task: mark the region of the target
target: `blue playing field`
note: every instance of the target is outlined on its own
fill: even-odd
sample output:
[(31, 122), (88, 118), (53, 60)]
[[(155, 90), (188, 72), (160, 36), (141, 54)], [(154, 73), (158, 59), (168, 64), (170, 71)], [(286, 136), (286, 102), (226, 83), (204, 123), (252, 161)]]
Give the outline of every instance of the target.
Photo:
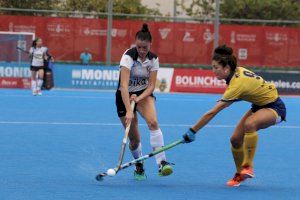
[[(97, 182), (94, 178), (96, 174), (116, 165), (124, 132), (116, 113), (113, 92), (60, 91), (56, 90), (45, 92), (43, 96), (32, 97), (29, 90), (0, 90), (0, 97), (1, 104), (0, 113), (0, 158), (0, 199), (7, 200), (19, 199), (30, 200), (77, 200), (141, 199), (145, 200), (162, 199), (265, 199), (300, 199), (300, 182), (299, 178), (300, 126), (300, 98), (294, 97), (283, 97), (288, 109), (287, 122), (259, 132), (260, 136), (255, 162), (256, 177), (248, 181), (239, 188), (228, 188), (225, 184), (227, 180), (233, 176), (235, 169), (231, 154), (229, 139), (235, 125), (250, 105), (244, 102), (236, 103), (221, 113), (205, 128), (197, 135), (197, 140), (190, 144), (182, 144), (166, 152), (168, 160), (175, 163), (173, 176), (159, 178), (154, 158), (150, 158), (145, 162), (148, 179), (144, 181), (134, 181), (133, 176), (133, 168), (127, 168), (114, 177), (108, 177), (102, 182)], [(178, 140), (188, 127), (195, 123), (197, 119), (219, 99), (220, 95), (192, 94), (156, 94), (158, 115), (161, 128), (163, 130), (166, 144)], [(143, 119), (140, 119), (140, 130), (142, 134), (143, 152), (147, 153), (151, 151), (148, 130)], [(127, 148), (125, 161), (133, 160)]]

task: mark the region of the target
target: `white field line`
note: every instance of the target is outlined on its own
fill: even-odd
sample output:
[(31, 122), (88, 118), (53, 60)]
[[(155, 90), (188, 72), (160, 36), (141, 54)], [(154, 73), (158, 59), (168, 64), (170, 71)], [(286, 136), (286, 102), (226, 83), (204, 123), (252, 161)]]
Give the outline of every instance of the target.
[[(207, 99), (220, 99), (222, 95), (220, 94), (205, 94), (185, 93), (171, 93), (171, 97), (162, 97), (158, 96), (161, 93), (157, 93), (157, 95), (156, 94), (158, 100), (167, 101), (188, 101), (195, 102), (207, 101)], [(100, 96), (80, 95), (49, 95), (49, 97), (46, 93), (42, 98), (60, 98), (58, 99), (64, 98), (69, 99), (67, 98), (82, 99), (104, 99), (111, 100), (115, 98), (114, 96), (115, 91), (110, 91), (94, 90), (95, 94), (98, 93), (104, 92), (105, 93), (112, 93), (113, 95), (108, 97), (109, 96)], [(23, 97), (32, 98), (32, 96), (30, 92), (27, 93), (29, 94), (0, 94), (0, 97)], [(290, 98), (294, 98), (297, 99), (295, 103), (299, 103), (298, 99), (300, 98), (300, 95), (282, 95), (282, 96)], [(79, 91), (81, 90), (75, 89), (72, 91)], [(185, 95), (190, 95), (190, 97), (186, 97)]]
[[(65, 125), (84, 126), (121, 126), (121, 123), (102, 123), (82, 122), (46, 122), (28, 121), (0, 121), (0, 124), (11, 125)], [(190, 124), (160, 124), (161, 127), (188, 127), (193, 126)], [(211, 128), (233, 128), (236, 126), (234, 125), (207, 125), (204, 127)], [(273, 126), (270, 128), (285, 129), (300, 129), (300, 126), (288, 126), (290, 125), (285, 126), (275, 125), (277, 126)], [(148, 126), (145, 124), (138, 124), (141, 126)]]

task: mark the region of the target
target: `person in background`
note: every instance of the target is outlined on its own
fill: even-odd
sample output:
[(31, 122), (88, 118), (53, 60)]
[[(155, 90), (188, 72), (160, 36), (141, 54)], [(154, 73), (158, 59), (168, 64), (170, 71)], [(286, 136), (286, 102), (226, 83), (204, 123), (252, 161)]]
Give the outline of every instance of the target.
[(44, 74), (44, 61), (49, 59), (48, 58), (48, 48), (44, 46), (41, 38), (36, 38), (33, 42), (31, 47), (29, 51), (29, 55), (31, 60), (31, 68), (30, 66), (31, 73), (31, 83), (32, 93), (35, 97), (37, 95), (42, 95), (41, 88), (43, 84)]
[(81, 62), (82, 65), (86, 65), (90, 64), (91, 60), (92, 60), (92, 56), (89, 52), (89, 49), (87, 48), (85, 48), (85, 51), (80, 54), (80, 58)]

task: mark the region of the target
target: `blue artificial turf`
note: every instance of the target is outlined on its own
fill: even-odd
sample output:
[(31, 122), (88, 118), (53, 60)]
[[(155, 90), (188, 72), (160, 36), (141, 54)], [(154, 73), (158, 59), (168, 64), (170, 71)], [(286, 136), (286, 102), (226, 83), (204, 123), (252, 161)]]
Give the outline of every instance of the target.
[[(135, 199), (151, 200), (156, 199), (249, 199), (253, 200), (264, 199), (300, 199), (300, 188), (299, 171), (300, 159), (298, 153), (300, 149), (300, 108), (300, 98), (294, 97), (282, 97), (288, 109), (287, 122), (278, 125), (259, 132), (260, 136), (255, 162), (256, 177), (237, 188), (228, 188), (225, 184), (227, 180), (233, 176), (235, 169), (231, 154), (229, 139), (235, 125), (243, 114), (249, 109), (250, 104), (245, 102), (239, 102), (226, 109), (210, 122), (208, 126), (199, 132), (196, 141), (190, 144), (184, 144), (167, 151), (168, 160), (175, 163), (173, 175), (168, 177), (158, 177), (158, 169), (153, 158), (146, 161), (145, 166), (148, 179), (140, 182), (133, 179), (133, 168), (128, 168), (122, 171), (114, 177), (108, 177), (102, 182), (98, 182), (94, 179), (95, 174), (116, 166), (124, 131), (116, 114), (113, 92), (85, 91), (66, 91), (56, 90), (44, 92), (43, 96), (33, 97), (29, 90), (19, 90), (1, 89), (0, 94), (0, 159), (0, 199), (7, 200), (23, 199), (38, 200), (53, 200), (60, 199), (64, 200)], [(166, 145), (181, 138), (182, 134), (206, 111), (219, 99), (221, 95), (195, 94), (155, 94), (157, 98), (157, 109), (159, 122), (164, 135)], [(139, 118), (144, 153), (150, 152), (149, 133), (144, 120)], [(127, 149), (124, 160), (129, 162), (132, 158)]]

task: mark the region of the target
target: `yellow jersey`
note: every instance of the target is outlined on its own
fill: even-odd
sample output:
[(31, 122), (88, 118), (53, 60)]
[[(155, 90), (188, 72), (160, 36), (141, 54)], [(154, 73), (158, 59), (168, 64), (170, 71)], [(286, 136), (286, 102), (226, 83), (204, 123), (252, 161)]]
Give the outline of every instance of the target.
[(235, 71), (230, 80), (226, 81), (228, 85), (222, 97), (221, 101), (229, 101), (227, 102), (234, 101), (243, 100), (252, 103), (256, 105), (261, 106), (274, 102), (278, 97), (278, 93), (276, 88), (274, 84), (266, 81), (261, 77), (257, 75), (253, 72), (242, 67), (237, 67)]

